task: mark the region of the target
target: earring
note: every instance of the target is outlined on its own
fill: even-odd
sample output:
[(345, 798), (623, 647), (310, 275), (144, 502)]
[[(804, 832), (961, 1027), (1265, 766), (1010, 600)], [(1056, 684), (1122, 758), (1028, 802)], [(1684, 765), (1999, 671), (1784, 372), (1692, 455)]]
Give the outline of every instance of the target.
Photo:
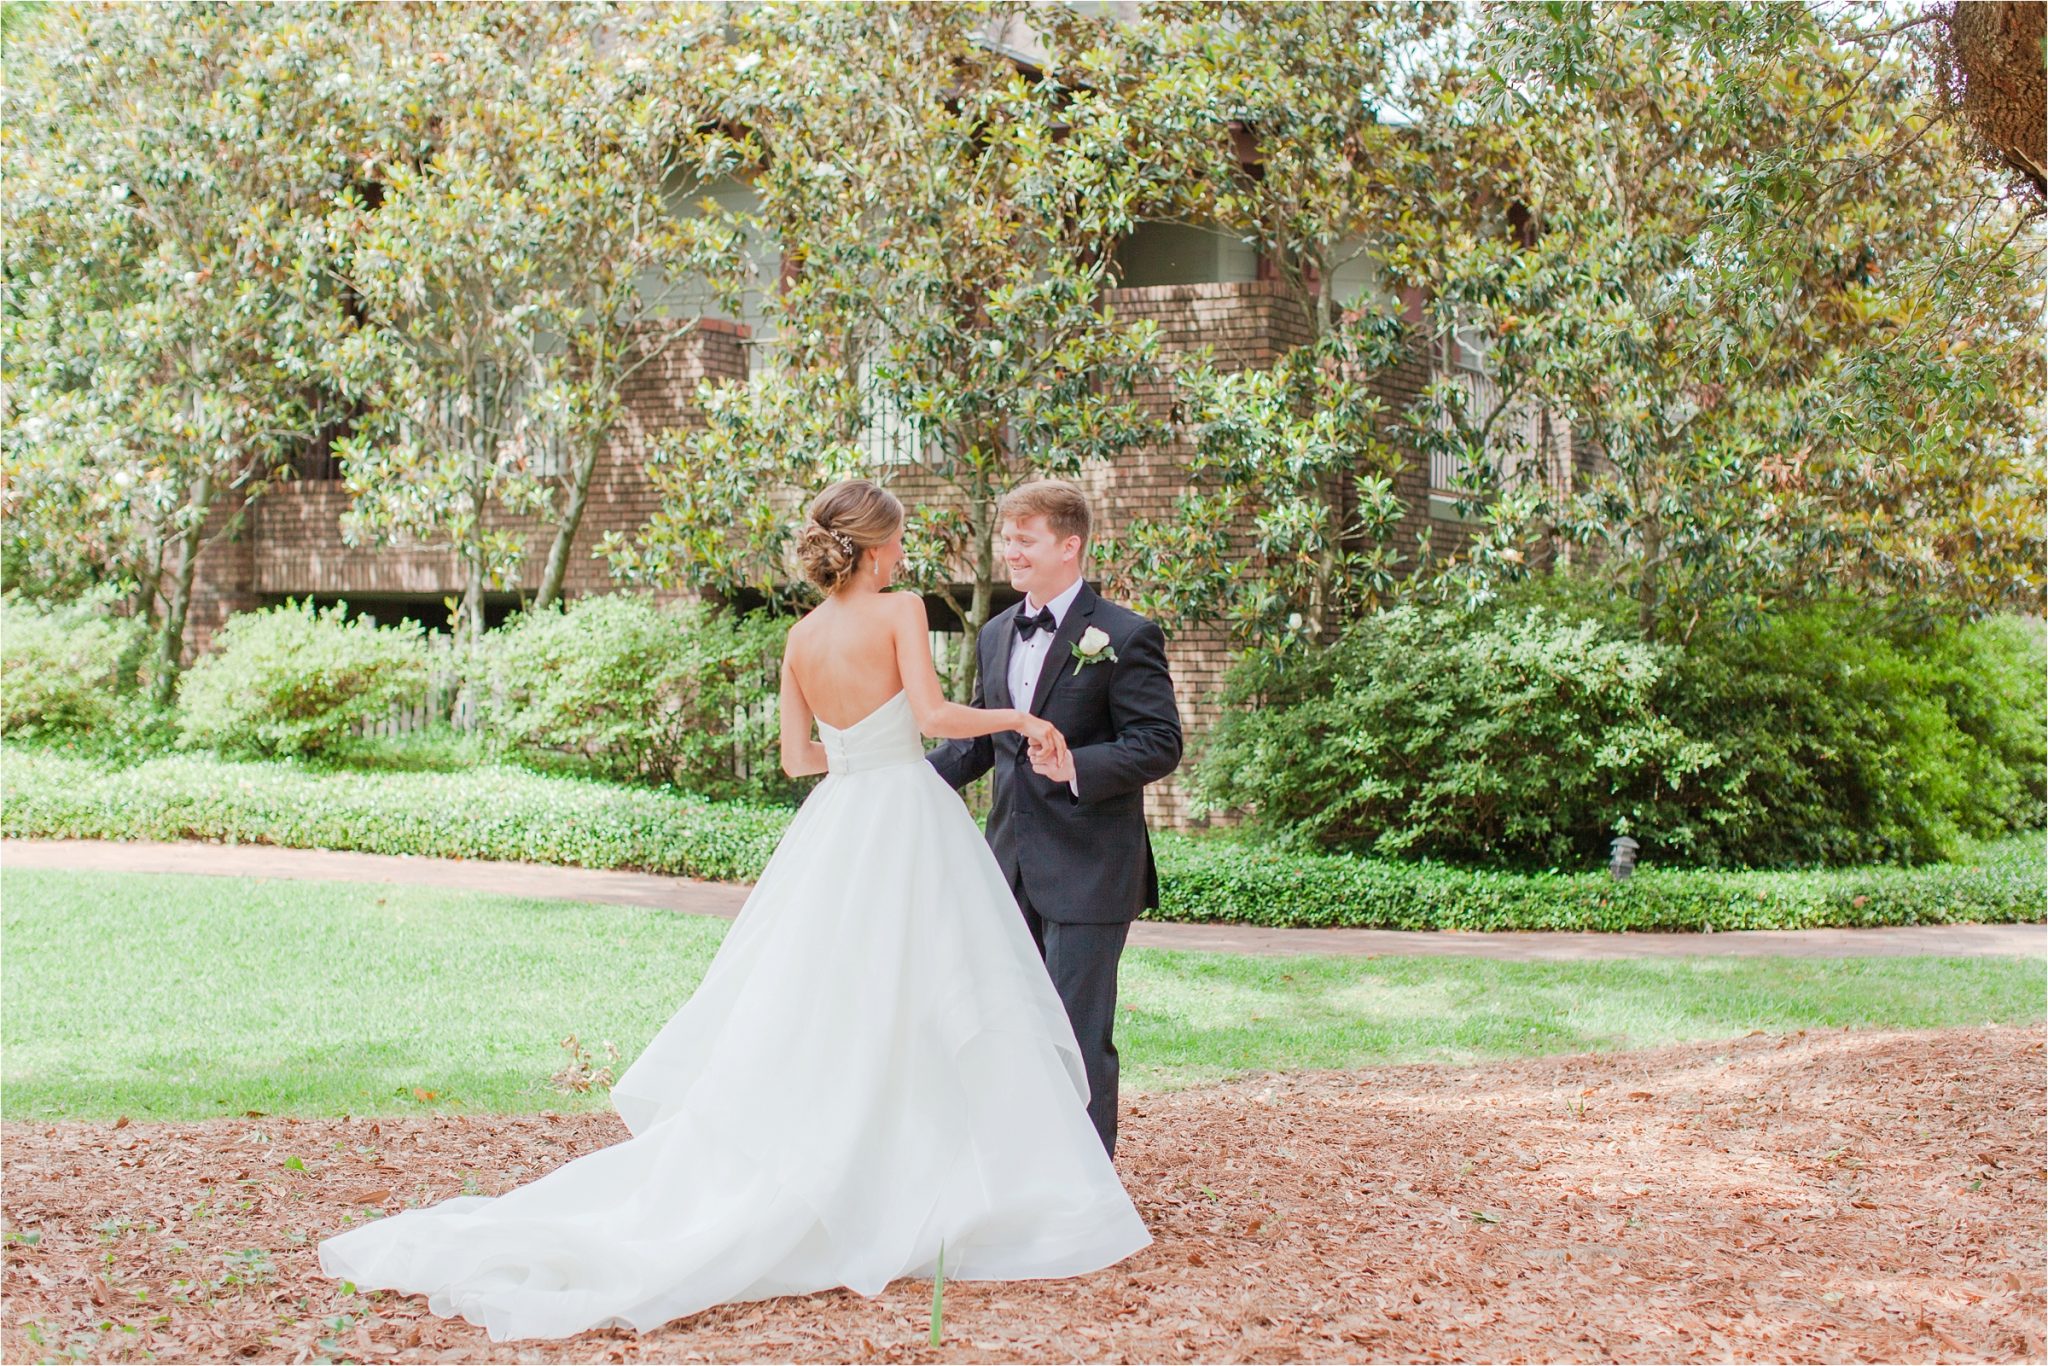
[(878, 555), (872, 562), (874, 571), (874, 575), (879, 584), (883, 578), (882, 564)]

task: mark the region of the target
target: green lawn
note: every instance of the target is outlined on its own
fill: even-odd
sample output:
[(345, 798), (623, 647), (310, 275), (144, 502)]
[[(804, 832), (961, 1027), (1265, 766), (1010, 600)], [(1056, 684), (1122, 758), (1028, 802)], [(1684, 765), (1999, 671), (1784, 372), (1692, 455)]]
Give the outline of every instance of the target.
[[(558, 1042), (573, 1032), (598, 1051), (610, 1039), (628, 1062), (697, 982), (726, 924), (651, 911), (400, 887), (243, 879), (15, 870), (0, 873), (1, 1102), (6, 1118), (193, 1118), (255, 1110), (308, 1115), (460, 1108), (475, 1112), (602, 1106), (602, 1094), (562, 1095), (547, 1080), (569, 1057)], [(1130, 1087), (1165, 1089), (1261, 1068), (1335, 1067), (1630, 1047), (1811, 1026), (1922, 1027), (2041, 1021), (2046, 1007), (2041, 964), (2021, 959), (1681, 960), (1563, 965), (1452, 959), (1258, 958), (1136, 950), (1125, 956), (1121, 1043)]]

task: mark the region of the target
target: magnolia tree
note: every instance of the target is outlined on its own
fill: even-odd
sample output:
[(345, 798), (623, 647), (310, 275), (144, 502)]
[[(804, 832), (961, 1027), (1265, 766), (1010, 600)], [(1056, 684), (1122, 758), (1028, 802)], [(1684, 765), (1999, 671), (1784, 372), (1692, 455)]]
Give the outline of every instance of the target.
[(699, 36), (717, 17), (701, 9), (548, 5), (381, 9), (368, 18), (356, 74), (382, 115), (357, 187), (324, 225), (329, 268), (350, 296), (351, 322), (331, 336), (326, 354), (333, 373), (366, 413), (340, 448), (354, 505), (345, 527), (352, 538), (407, 536), (454, 546), (466, 578), (459, 619), (470, 635), (482, 630), (484, 592), (515, 585), (528, 555), (529, 518), (549, 537), (534, 601), (543, 607), (559, 599), (599, 458), (624, 412), (623, 394), (636, 375), (693, 331), (705, 280), (714, 300), (728, 299), (740, 282), (741, 258), (731, 227), (716, 217), (674, 212), (668, 197), (680, 184), (724, 172), (733, 143), (702, 125), (688, 99)]
[(197, 560), (208, 536), (223, 534), (320, 421), (324, 398), (311, 361), (316, 339), (337, 307), (304, 243), (353, 169), (346, 155), (356, 104), (336, 74), (344, 38), (337, 13), (317, 7), (80, 6), (51, 9), (10, 39), (4, 123), (5, 269), (5, 499), (9, 573), (47, 586), (113, 579), (133, 586), (133, 608), (153, 626), (156, 696), (168, 701), (180, 664)]
[(1137, 520), (1108, 551), (1138, 602), (1172, 622), (1219, 620), (1247, 644), (1324, 640), (1345, 618), (1390, 592), (1403, 557), (1393, 540), (1402, 510), (1391, 485), (1405, 452), (1390, 439), (1395, 419), (1372, 382), (1407, 356), (1417, 340), (1401, 322), (1395, 292), (1408, 270), (1473, 210), (1441, 185), (1436, 119), (1450, 10), (1440, 5), (1228, 4), (1147, 5), (1099, 58), (1097, 80), (1117, 92), (1149, 154), (1177, 172), (1154, 212), (1204, 223), (1251, 246), (1292, 298), (1299, 342), (1268, 368), (1232, 371), (1196, 363), (1180, 375), (1180, 407), (1193, 447), (1185, 490), (1170, 518)]
[[(772, 591), (787, 580), (782, 547), (809, 490), (856, 469), (895, 483), (909, 495), (918, 576), (945, 599), (971, 637), (991, 616), (998, 565), (996, 503), (1007, 488), (1036, 475), (1075, 474), (1157, 435), (1134, 388), (1158, 363), (1155, 329), (1116, 318), (1106, 303), (1115, 241), (1130, 229), (1159, 172), (1132, 138), (1122, 110), (1079, 80), (1071, 59), (1105, 30), (1074, 15), (1024, 8), (1010, 5), (749, 7), (728, 15), (723, 60), (702, 65), (725, 126), (743, 129), (754, 162), (752, 223), (785, 250), (785, 276), (767, 306), (774, 338), (747, 385), (705, 395), (708, 428), (674, 441), (654, 468), (664, 505), (645, 530), (606, 545), (619, 571), (659, 583)], [(950, 688), (964, 699), (973, 690), (974, 651), (960, 651)]]
[[(1432, 566), (1471, 595), (1584, 547), (1637, 603), (1645, 637), (1683, 636), (1703, 617), (1837, 588), (1977, 607), (2030, 601), (2040, 588), (2039, 366), (2028, 344), (2042, 249), (2037, 202), (1971, 161), (1968, 130), (1944, 102), (1942, 50), (1909, 45), (1933, 26), (1802, 6), (1500, 6), (1459, 25), (1427, 6), (1147, 6), (1122, 36), (1121, 92), (1162, 157), (1194, 168), (1177, 206), (1252, 243), (1300, 305), (1305, 343), (1266, 371), (1184, 374), (1182, 410), (1192, 423), (1189, 488), (1172, 518), (1137, 523), (1114, 549), (1132, 590), (1167, 617), (1222, 620), (1251, 644), (1315, 638), (1392, 586), (1394, 503), (1385, 475), (1401, 460), (1436, 460), (1474, 520), (1461, 548)], [(1363, 381), (1419, 342), (1439, 375), (1404, 412), (1390, 413)], [(1386, 291), (1407, 286), (1422, 305), (1419, 328), (1394, 324)], [(1363, 259), (1383, 286), (1347, 312), (1342, 281), (1356, 288)], [(1454, 361), (1484, 382), (1451, 382)]]
[(1469, 87), (1471, 165), (1515, 189), (1528, 231), (1514, 244), (1444, 253), (1430, 282), (1434, 308), (1485, 336), (1497, 384), (1567, 416), (1573, 437), (1598, 454), (1595, 478), (1561, 486), (1469, 450), (1501, 495), (1467, 568), (1475, 590), (1527, 564), (1543, 538), (1590, 544), (1635, 601), (1645, 638), (1683, 638), (1702, 620), (1833, 589), (1983, 608), (2037, 601), (2041, 583), (2040, 371), (2031, 341), (2043, 248), (2040, 217), (1956, 142), (1964, 133), (1943, 111), (1928, 62), (1865, 13), (1839, 17), (1799, 7), (1500, 7), (1479, 30), (1484, 72)]

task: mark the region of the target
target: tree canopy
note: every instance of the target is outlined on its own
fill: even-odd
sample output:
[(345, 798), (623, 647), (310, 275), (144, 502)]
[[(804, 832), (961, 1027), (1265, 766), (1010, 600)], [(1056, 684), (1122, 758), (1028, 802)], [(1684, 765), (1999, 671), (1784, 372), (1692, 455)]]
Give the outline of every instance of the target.
[(0, 173), (7, 225), (4, 280), (6, 560), (9, 577), (50, 586), (115, 579), (132, 587), (134, 611), (156, 625), (156, 686), (166, 698), (175, 679), (201, 544), (231, 527), (214, 516), (262, 490), (320, 424), (326, 396), (316, 378), (318, 342), (339, 304), (305, 238), (348, 176), (358, 127), (353, 96), (323, 79), (347, 37), (337, 13), (324, 7), (228, 9), (111, 6), (46, 10), (19, 40), (5, 94)]
[[(472, 630), (486, 589), (522, 580), (542, 533), (541, 601), (559, 596), (592, 478), (633, 374), (751, 286), (763, 296), (748, 382), (708, 386), (651, 456), (660, 510), (596, 546), (620, 578), (717, 594), (789, 592), (783, 545), (808, 493), (840, 474), (878, 471), (907, 496), (919, 582), (972, 631), (993, 611), (997, 497), (1028, 476), (1097, 473), (1140, 451), (1177, 450), (1187, 478), (1175, 513), (1113, 529), (1100, 568), (1168, 622), (1223, 622), (1245, 644), (1312, 643), (1411, 588), (1484, 601), (1507, 581), (1565, 560), (1591, 564), (1634, 602), (1644, 638), (1683, 639), (1701, 622), (1839, 591), (1946, 612), (2040, 604), (2043, 553), (2040, 148), (2027, 129), (2026, 7), (1910, 11), (1829, 5), (1159, 3), (1107, 12), (994, 1), (966, 5), (69, 7), (8, 11), (5, 159), (5, 578), (58, 591), (119, 580), (175, 670), (199, 547), (313, 441), (336, 433), (359, 539), (413, 536), (457, 551)], [(1120, 244), (1159, 221), (1194, 224), (1242, 243), (1296, 308), (1275, 361), (1250, 369), (1164, 347), (1156, 328), (1116, 313)], [(1399, 474), (1420, 461), (1451, 471), (1465, 531), (1444, 546), (1406, 543)]]
[[(1156, 329), (1117, 318), (1105, 300), (1115, 242), (1136, 223), (1152, 172), (1117, 105), (1057, 78), (1070, 46), (1094, 30), (1083, 21), (1037, 22), (1043, 69), (1025, 68), (993, 38), (1023, 23), (1023, 6), (760, 6), (730, 16), (704, 93), (725, 125), (744, 130), (757, 206), (745, 217), (785, 252), (784, 278), (767, 305), (772, 336), (746, 385), (706, 396), (707, 428), (676, 440), (656, 467), (666, 506), (644, 533), (614, 536), (608, 549), (625, 572), (691, 586), (771, 590), (788, 579), (780, 553), (805, 491), (858, 468), (881, 471), (908, 494), (922, 576), (972, 634), (990, 617), (995, 576), (996, 503), (1006, 489), (1034, 475), (1073, 474), (1160, 435), (1132, 391), (1157, 363)], [(973, 685), (974, 652), (961, 651), (952, 686), (964, 698)], [(968, 583), (955, 592), (949, 562)]]

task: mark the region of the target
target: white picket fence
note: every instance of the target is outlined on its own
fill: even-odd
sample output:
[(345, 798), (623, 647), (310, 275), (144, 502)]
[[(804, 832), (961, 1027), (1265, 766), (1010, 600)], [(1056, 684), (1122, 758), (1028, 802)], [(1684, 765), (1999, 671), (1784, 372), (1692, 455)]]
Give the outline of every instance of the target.
[(474, 730), (479, 722), (478, 709), (469, 691), (464, 687), (454, 661), (452, 637), (428, 636), (428, 649), (436, 657), (430, 662), (427, 686), (412, 702), (395, 708), (385, 718), (359, 722), (355, 731), (358, 736), (395, 737), (420, 731), (440, 723), (447, 723), (462, 731)]

